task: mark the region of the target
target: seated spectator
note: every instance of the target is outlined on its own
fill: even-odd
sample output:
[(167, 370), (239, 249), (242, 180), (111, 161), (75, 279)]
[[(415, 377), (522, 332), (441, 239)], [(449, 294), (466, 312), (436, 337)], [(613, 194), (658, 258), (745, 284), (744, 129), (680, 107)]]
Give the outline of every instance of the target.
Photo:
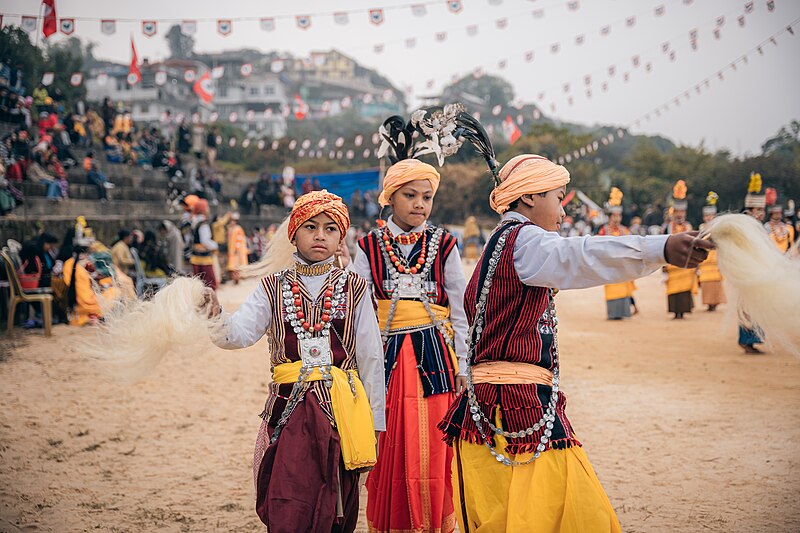
[(58, 123), (58, 118), (56, 114), (46, 111), (40, 112), (38, 125), (39, 131), (39, 136), (42, 137), (46, 135), (52, 135), (54, 129)]
[(88, 137), (87, 146), (93, 146), (95, 138), (102, 139), (105, 137), (105, 125), (102, 118), (95, 110), (90, 108), (86, 114), (86, 122), (88, 127), (87, 136)]
[(134, 236), (130, 231), (123, 229), (118, 232), (118, 237), (111, 249), (111, 256), (115, 267), (129, 275), (135, 275), (135, 263), (130, 248), (134, 241)]
[(58, 254), (58, 238), (51, 234), (45, 232), (33, 239), (24, 242), (20, 255), (22, 271), (27, 274), (40, 273), (37, 288), (49, 287), (51, 283), (51, 272), (55, 264), (56, 258)]
[(49, 97), (48, 92), (45, 86), (40, 82), (34, 89), (32, 95), (33, 99), (33, 103), (38, 113), (40, 113), (46, 109), (46, 105), (45, 100)]
[(249, 184), (242, 192), (238, 201), (241, 212), (243, 215), (259, 214), (259, 205), (256, 198), (256, 188), (255, 184)]
[(68, 189), (69, 185), (66, 172), (63, 166), (56, 156), (51, 153), (48, 161), (47, 168), (49, 172), (56, 180), (60, 188), (60, 194), (57, 199), (59, 200), (68, 198)]
[(114, 184), (110, 182), (106, 176), (100, 171), (94, 158), (94, 151), (89, 151), (83, 162), (83, 167), (87, 174), (88, 181), (96, 186), (98, 191), (98, 198), (102, 201), (107, 201), (107, 193), (106, 189), (114, 188)]
[(66, 168), (71, 168), (77, 164), (76, 158), (70, 149), (71, 142), (68, 133), (63, 125), (59, 124), (56, 124), (53, 129), (52, 144), (59, 160), (63, 163)]
[(144, 232), (144, 237), (143, 242), (139, 248), (141, 264), (145, 274), (148, 277), (167, 277), (174, 274), (175, 270), (169, 262), (165, 253), (165, 248), (157, 239), (155, 232), (149, 230)]
[(120, 143), (117, 135), (108, 134), (104, 140), (104, 149), (107, 161), (114, 163), (124, 163), (124, 157)]
[[(22, 195), (20, 191), (13, 186), (5, 176), (5, 167), (0, 161), (0, 216), (10, 215), (21, 201)], [(18, 203), (18, 197), (20, 201)]]
[(27, 176), (32, 183), (38, 183), (46, 186), (47, 190), (47, 198), (54, 201), (59, 199), (61, 196), (61, 184), (55, 177), (47, 173), (47, 171), (42, 164), (40, 156), (36, 156), (38, 157), (32, 161), (28, 167)]

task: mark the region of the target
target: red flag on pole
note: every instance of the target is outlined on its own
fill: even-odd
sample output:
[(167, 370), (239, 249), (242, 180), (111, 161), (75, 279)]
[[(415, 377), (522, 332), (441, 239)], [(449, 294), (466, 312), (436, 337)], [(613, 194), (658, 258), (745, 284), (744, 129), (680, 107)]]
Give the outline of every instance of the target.
[(521, 136), (521, 132), (511, 116), (507, 115), (503, 123), (503, 131), (505, 136), (509, 143), (509, 144), (513, 145)]
[(133, 38), (131, 35), (131, 41), (132, 57), (129, 69), (129, 73), (127, 79), (129, 85), (135, 85), (141, 81), (141, 71), (138, 65), (138, 58)]
[(58, 27), (55, 3), (55, 0), (42, 0), (42, 7), (44, 8), (43, 17), (43, 22), (42, 31), (45, 38), (57, 32)]

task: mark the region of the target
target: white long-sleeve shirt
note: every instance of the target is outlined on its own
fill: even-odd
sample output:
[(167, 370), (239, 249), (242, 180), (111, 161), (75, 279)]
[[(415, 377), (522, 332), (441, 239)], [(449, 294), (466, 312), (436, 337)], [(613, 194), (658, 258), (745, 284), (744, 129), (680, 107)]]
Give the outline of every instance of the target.
[[(535, 225), (528, 225), (521, 229), (514, 246), (514, 266), (521, 281), (527, 285), (563, 289), (577, 289), (632, 280), (648, 275), (665, 264), (664, 248), (669, 235), (642, 236), (634, 235), (616, 237), (603, 236), (562, 237), (556, 232), (547, 231)], [(529, 221), (526, 217), (514, 211), (503, 214), (503, 220)]]
[(212, 233), (208, 222), (205, 216), (199, 215), (193, 220), (192, 227), (195, 228), (199, 224), (198, 234), (199, 238), (199, 244), (201, 244), (205, 247), (207, 251), (213, 251), (218, 250), (218, 244), (213, 239)]
[[(454, 332), (454, 347), (458, 361), (459, 375), (465, 375), (467, 347), (466, 345), (468, 326), (463, 300), (466, 287), (466, 281), (458, 248), (455, 246), (445, 262), (443, 286), (448, 297), (450, 310), (450, 319)], [(358, 247), (351, 269), (366, 279), (372, 287), (374, 282), (368, 256)], [(401, 229), (390, 216), (387, 225), (392, 234), (396, 236), (423, 232), (425, 228), (425, 223), (407, 232)], [(413, 251), (414, 244), (397, 244), (406, 258)]]
[[(386, 397), (385, 388), (383, 347), (380, 332), (371, 299), (367, 293), (362, 298), (354, 310), (347, 310), (355, 313), (356, 341), (356, 359), (360, 378), (364, 386), (373, 414), (375, 429), (379, 431), (385, 431), (385, 403)], [(211, 339), (220, 348), (231, 350), (250, 347), (260, 340), (268, 330), (273, 320), (273, 308), (262, 283), (256, 289), (233, 314), (224, 312), (224, 325), (221, 331)], [(327, 279), (327, 275), (315, 276), (301, 276), (300, 278), (310, 295), (319, 295)], [(304, 262), (295, 255), (296, 261)], [(334, 261), (331, 257), (327, 262)]]

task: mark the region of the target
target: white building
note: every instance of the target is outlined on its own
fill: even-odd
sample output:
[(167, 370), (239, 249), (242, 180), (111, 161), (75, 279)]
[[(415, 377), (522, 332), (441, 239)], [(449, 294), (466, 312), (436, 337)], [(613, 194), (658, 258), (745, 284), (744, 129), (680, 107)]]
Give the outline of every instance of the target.
[(286, 135), (287, 127), (284, 112), (289, 107), (289, 99), (279, 75), (269, 72), (255, 72), (246, 77), (237, 72), (228, 72), (227, 68), (225, 75), (217, 81), (214, 102), (221, 121), (230, 121), (244, 130), (252, 137), (282, 138)]
[[(193, 82), (187, 82), (184, 77), (185, 66), (162, 64), (146, 64), (141, 65), (142, 77), (140, 82), (134, 85), (128, 85), (128, 66), (116, 65), (93, 70), (86, 79), (87, 101), (99, 103), (106, 97), (125, 109), (130, 110), (134, 121), (139, 122), (158, 122), (168, 109), (174, 117), (183, 116), (188, 120), (196, 113), (202, 121), (207, 121), (214, 108), (212, 104), (205, 104), (193, 91)], [(160, 71), (166, 72), (166, 77), (163, 84), (156, 84), (156, 73)], [(204, 65), (194, 65), (195, 72), (200, 72)]]

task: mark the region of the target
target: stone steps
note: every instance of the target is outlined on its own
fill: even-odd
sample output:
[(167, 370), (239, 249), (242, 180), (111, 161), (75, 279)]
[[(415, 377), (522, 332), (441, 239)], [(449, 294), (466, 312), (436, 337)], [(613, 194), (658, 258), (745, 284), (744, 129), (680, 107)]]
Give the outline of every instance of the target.
[[(122, 187), (118, 186), (112, 189), (107, 190), (109, 199), (116, 201), (124, 200), (130, 201), (156, 202), (160, 203), (164, 202), (167, 195), (166, 185), (159, 187)], [(79, 200), (99, 200), (99, 195), (96, 185), (85, 183), (79, 183), (69, 182), (69, 198)], [(39, 197), (46, 197), (47, 189), (46, 185), (37, 183), (23, 182), (22, 187), (22, 191), (26, 198), (30, 200)]]

